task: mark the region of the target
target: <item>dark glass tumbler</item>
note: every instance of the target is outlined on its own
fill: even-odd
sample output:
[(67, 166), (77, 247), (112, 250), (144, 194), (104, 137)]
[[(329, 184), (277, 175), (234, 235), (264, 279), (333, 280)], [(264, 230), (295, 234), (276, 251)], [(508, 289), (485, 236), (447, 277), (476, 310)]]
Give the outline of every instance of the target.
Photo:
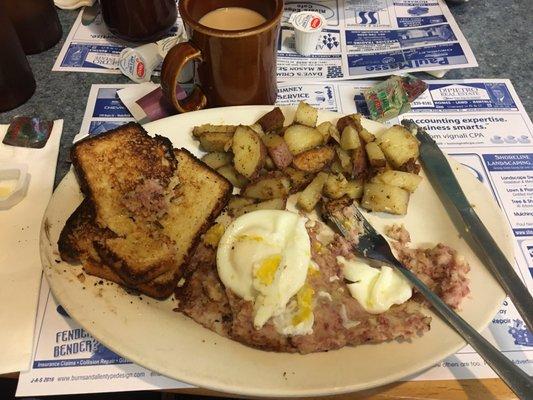
[(103, 19), (111, 33), (120, 38), (128, 41), (141, 42), (148, 42), (156, 40), (164, 36), (176, 22), (177, 15), (176, 0), (100, 0)]
[(8, 16), (12, 22), (19, 37), (21, 43), (26, 54), (36, 54), (49, 49), (59, 42), (62, 36), (62, 28), (54, 5), (53, 0), (0, 0), (0, 4), (3, 4)]
[(36, 85), (33, 75), (17, 33), (0, 2), (0, 103), (0, 112), (11, 110), (24, 103), (33, 95)]

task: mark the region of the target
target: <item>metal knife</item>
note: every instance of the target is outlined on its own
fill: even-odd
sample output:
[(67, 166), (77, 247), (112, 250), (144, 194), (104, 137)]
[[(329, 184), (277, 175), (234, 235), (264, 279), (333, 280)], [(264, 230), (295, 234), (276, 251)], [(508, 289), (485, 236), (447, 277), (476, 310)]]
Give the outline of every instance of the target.
[(87, 6), (83, 8), (82, 15), (82, 25), (87, 26), (93, 23), (100, 11), (99, 1), (97, 0), (90, 6)]
[(429, 179), (451, 217), (453, 222), (465, 239), (488, 268), (512, 301), (530, 331), (533, 332), (533, 299), (530, 293), (513, 268), (474, 210), (464, 194), (444, 154), (427, 132), (411, 120), (403, 120), (402, 124), (414, 134), (420, 142), (420, 160)]

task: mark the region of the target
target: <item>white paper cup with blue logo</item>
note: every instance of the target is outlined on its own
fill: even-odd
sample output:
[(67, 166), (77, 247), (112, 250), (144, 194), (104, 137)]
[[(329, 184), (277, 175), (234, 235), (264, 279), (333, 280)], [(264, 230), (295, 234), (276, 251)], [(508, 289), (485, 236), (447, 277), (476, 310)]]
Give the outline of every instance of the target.
[(309, 11), (302, 11), (304, 12), (293, 13), (288, 20), (293, 25), (295, 34), (295, 43), (296, 51), (300, 54), (306, 56), (312, 55), (316, 51), (316, 47), (322, 31), (327, 24), (325, 19), (320, 13)]

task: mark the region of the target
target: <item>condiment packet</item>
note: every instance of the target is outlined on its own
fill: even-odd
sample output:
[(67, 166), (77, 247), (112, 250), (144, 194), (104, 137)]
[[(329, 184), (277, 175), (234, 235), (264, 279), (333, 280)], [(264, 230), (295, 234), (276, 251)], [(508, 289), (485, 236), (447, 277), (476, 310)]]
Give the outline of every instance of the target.
[(53, 125), (53, 121), (48, 121), (35, 117), (18, 116), (13, 118), (13, 119), (2, 142), (4, 144), (12, 146), (30, 148), (43, 148), (46, 144), (52, 131)]
[[(177, 44), (187, 39), (180, 28), (176, 35), (162, 39), (154, 43), (150, 43), (134, 48), (124, 48), (119, 55), (119, 68), (121, 72), (135, 82), (141, 83), (150, 81), (154, 71), (162, 62), (169, 50)], [(192, 77), (192, 71), (191, 66), (187, 66), (178, 79), (180, 83), (189, 81)]]
[(289, 21), (294, 27), (295, 37), (295, 47), (297, 52), (302, 55), (308, 56), (314, 53), (322, 30), (327, 24), (325, 19), (320, 13), (309, 11), (304, 11), (302, 12), (294, 13), (290, 16)]
[(363, 91), (363, 94), (366, 101), (371, 119), (379, 122), (383, 122), (396, 117), (401, 114), (408, 112), (411, 109), (407, 94), (404, 88), (401, 77), (397, 76), (394, 76), (384, 81), (378, 83), (370, 88)]
[(408, 101), (411, 103), (423, 93), (428, 87), (427, 83), (420, 79), (410, 74), (407, 74), (401, 77), (403, 87), (408, 97)]

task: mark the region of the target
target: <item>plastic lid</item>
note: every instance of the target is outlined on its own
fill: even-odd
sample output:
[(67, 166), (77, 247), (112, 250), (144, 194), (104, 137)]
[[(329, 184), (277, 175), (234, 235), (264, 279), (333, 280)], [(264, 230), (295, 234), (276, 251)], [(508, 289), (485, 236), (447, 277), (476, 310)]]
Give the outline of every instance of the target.
[(28, 168), (27, 164), (2, 164), (0, 167), (0, 210), (5, 209), (9, 209), (21, 201), (26, 195), (29, 182), (29, 175), (27, 172)]
[(294, 13), (290, 16), (289, 21), (293, 25), (295, 29), (306, 32), (310, 32), (321, 31), (326, 25), (326, 20), (321, 14), (317, 12), (307, 11), (302, 12)]

